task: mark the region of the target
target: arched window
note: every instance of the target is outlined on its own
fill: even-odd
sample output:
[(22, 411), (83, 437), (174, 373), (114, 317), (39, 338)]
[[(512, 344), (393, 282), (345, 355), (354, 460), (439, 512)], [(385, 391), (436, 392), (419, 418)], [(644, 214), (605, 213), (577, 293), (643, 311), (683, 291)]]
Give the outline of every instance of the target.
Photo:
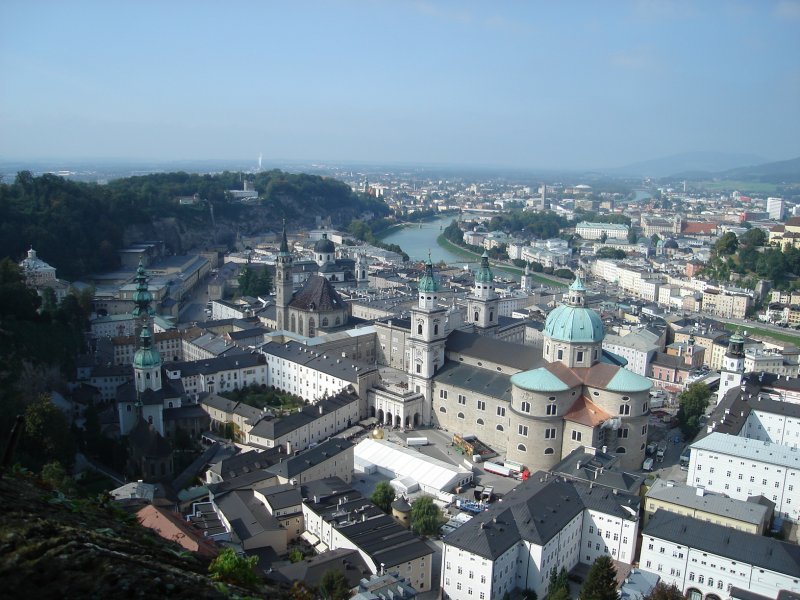
[(502, 425), (498, 424), (497, 426), (496, 424), (496, 430), (501, 432), (505, 430), (504, 429)]
[(321, 325), (322, 327), (326, 327), (329, 325), (329, 321), (327, 317), (323, 317), (321, 321)]
[(335, 325), (337, 325), (337, 326), (341, 324), (341, 318), (337, 316), (335, 320)]
[(459, 412), (457, 415), (458, 418), (460, 419), (464, 419), (464, 414), (463, 412)]
[(151, 379), (151, 375), (148, 371), (146, 374), (146, 378), (147, 380)]
[(547, 448), (544, 450), (544, 454), (547, 455), (553, 455), (554, 453), (554, 449), (552, 448)]
[(296, 322), (296, 317), (293, 313), (290, 318), (290, 331), (295, 332), (297, 331)]
[(438, 335), (439, 330), (439, 326), (438, 324), (434, 324), (434, 335)]
[(476, 323), (479, 319), (479, 313), (480, 312), (476, 311), (474, 313), (474, 320)]
[(480, 418), (475, 422), (479, 425), (484, 425), (484, 420)]
[(418, 324), (417, 332), (421, 335), (422, 333), (422, 324)]
[(153, 423), (153, 418), (151, 414), (149, 417), (148, 415), (148, 423), (152, 425)]
[(439, 408), (439, 412), (444, 413), (446, 413), (447, 412), (445, 407), (443, 406)]
[(315, 321), (313, 317), (309, 318), (308, 325), (308, 336), (310, 337), (314, 337), (315, 333)]
[(517, 446), (518, 451), (525, 452), (527, 451), (525, 445), (523, 444), (518, 444), (518, 448)]
[(489, 320), (492, 321), (493, 321), (493, 315), (494, 315), (493, 311), (490, 311), (490, 315)]
[(626, 453), (626, 449), (622, 446), (621, 446), (616, 449), (616, 453), (618, 454), (622, 454)]

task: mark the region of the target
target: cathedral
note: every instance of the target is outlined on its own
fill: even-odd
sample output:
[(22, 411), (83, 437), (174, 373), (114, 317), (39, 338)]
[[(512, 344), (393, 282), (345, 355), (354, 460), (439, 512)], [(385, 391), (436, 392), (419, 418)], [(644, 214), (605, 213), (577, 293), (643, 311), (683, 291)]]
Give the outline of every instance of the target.
[(592, 446), (617, 455), (623, 469), (639, 469), (645, 456), (651, 381), (625, 368), (626, 360), (602, 349), (604, 326), (598, 314), (586, 306), (584, 285), (579, 277), (570, 285), (566, 300), (548, 315), (543, 332), (544, 343), (541, 350), (492, 338), (491, 329), (497, 325), (497, 300), (487, 256), (483, 258), (469, 299), (467, 317), (475, 325), (474, 333), (450, 329), (447, 310), (438, 305), (438, 287), (430, 260), (419, 283), (417, 306), (412, 309), (407, 345), (409, 391), (425, 396), (423, 422), (438, 425), (453, 433), (472, 434), (506, 455), (506, 462), (533, 470), (549, 469), (577, 447)]

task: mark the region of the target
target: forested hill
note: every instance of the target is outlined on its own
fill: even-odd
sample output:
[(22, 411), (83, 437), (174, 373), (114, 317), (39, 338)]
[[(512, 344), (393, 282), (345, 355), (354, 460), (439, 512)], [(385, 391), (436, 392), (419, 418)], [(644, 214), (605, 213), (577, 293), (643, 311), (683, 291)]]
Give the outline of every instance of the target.
[[(126, 244), (141, 239), (164, 239), (171, 252), (180, 253), (195, 247), (215, 243), (231, 245), (238, 234), (246, 235), (278, 229), (283, 218), (292, 226), (313, 226), (315, 216), (330, 217), (335, 225), (344, 225), (366, 213), (381, 217), (391, 212), (382, 201), (352, 192), (349, 186), (337, 180), (304, 174), (292, 174), (275, 170), (254, 174), (227, 172), (211, 175), (190, 174), (181, 172), (131, 177), (115, 180), (106, 185), (73, 182), (50, 174), (35, 177), (28, 171), (20, 172), (13, 183), (0, 184), (0, 258), (7, 256), (18, 261), (31, 246), (47, 261), (58, 269), (59, 276), (71, 279), (95, 271), (115, 268), (118, 264), (117, 251)], [(252, 182), (260, 197), (257, 203), (242, 204), (231, 198), (226, 190), (242, 190), (245, 177)], [(190, 205), (179, 205), (177, 197), (196, 195), (205, 201)], [(209, 208), (213, 206), (214, 226)]]

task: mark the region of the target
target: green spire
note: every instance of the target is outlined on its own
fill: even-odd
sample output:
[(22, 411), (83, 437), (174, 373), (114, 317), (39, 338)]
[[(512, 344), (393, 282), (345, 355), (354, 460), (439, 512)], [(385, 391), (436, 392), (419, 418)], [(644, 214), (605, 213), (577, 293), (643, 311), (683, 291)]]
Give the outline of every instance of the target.
[(139, 338), (139, 347), (134, 356), (133, 364), (135, 368), (146, 369), (160, 366), (161, 362), (160, 353), (152, 346), (152, 336), (148, 325), (145, 323), (141, 330)]
[(481, 263), (479, 268), (476, 273), (475, 278), (476, 283), (493, 283), (493, 274), (490, 267), (489, 262), (489, 258), (488, 254), (485, 250), (481, 258)]
[(133, 300), (136, 305), (133, 311), (133, 315), (137, 317), (142, 316), (149, 316), (155, 314), (150, 304), (153, 298), (148, 288), (147, 280), (148, 281), (142, 260), (140, 259), (137, 270), (137, 274), (134, 280), (137, 284), (137, 288), (133, 295)]
[(586, 289), (579, 275), (576, 275), (575, 281), (571, 284), (569, 289), (573, 291), (585, 292)]
[(433, 272), (433, 266), (429, 251), (428, 260), (425, 267), (425, 274), (420, 278), (418, 287), (420, 292), (433, 293), (438, 291), (438, 287)]

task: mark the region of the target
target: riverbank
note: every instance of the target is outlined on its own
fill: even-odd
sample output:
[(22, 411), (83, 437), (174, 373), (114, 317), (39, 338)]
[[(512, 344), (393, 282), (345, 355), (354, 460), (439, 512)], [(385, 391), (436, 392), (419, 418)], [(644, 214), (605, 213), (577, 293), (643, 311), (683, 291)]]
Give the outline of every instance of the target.
[[(724, 328), (734, 332), (744, 330), (746, 330), (748, 335), (752, 335), (755, 337), (761, 337), (770, 338), (779, 341), (787, 342), (800, 347), (800, 332), (795, 334), (789, 333), (777, 332), (770, 330), (755, 327), (726, 323)], [(788, 331), (795, 331), (786, 329)]]
[[(479, 260), (481, 255), (463, 248), (453, 243), (445, 238), (444, 234), (440, 234), (436, 240), (438, 245), (452, 253), (469, 259)], [(560, 287), (566, 287), (570, 285), (556, 278), (551, 279), (546, 276), (536, 273), (532, 274), (533, 279), (540, 282), (551, 286)], [(490, 261), (493, 267), (499, 271), (502, 271), (520, 277), (524, 272), (524, 270), (516, 267)]]
[(455, 216), (461, 213), (460, 212), (451, 210), (452, 211), (445, 211), (430, 215), (415, 221), (404, 221), (390, 226), (377, 232), (373, 232), (377, 239), (383, 241), (385, 237), (387, 237), (401, 230), (422, 224), (423, 223), (429, 223), (450, 216)]

